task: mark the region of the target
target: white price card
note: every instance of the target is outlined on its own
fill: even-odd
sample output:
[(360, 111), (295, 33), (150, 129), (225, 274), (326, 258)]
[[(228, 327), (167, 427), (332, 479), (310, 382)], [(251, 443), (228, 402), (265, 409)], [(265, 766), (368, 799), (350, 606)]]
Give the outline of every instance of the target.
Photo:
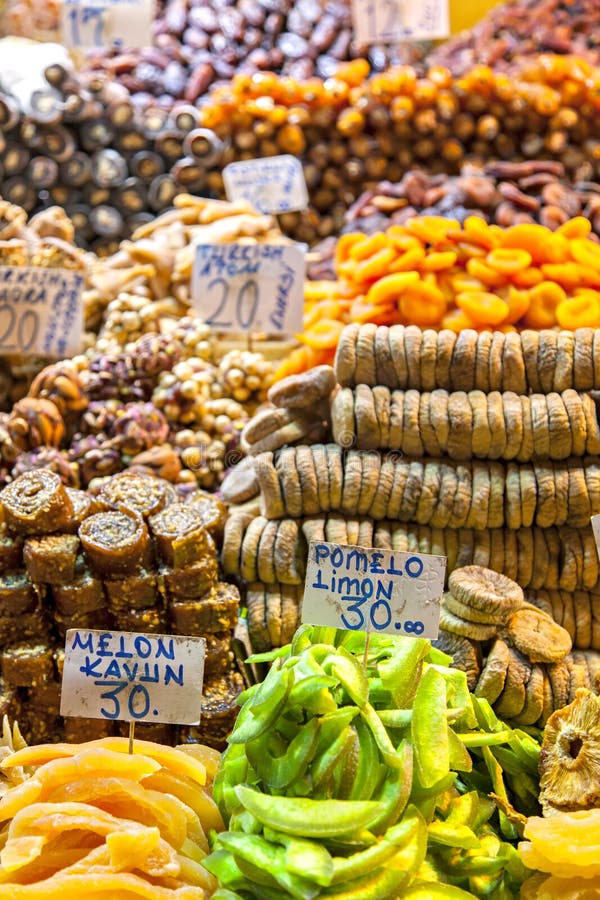
[(600, 515), (593, 515), (590, 520), (592, 526), (597, 548), (598, 554), (600, 558)]
[(61, 6), (61, 29), (63, 44), (72, 49), (101, 48), (114, 45), (130, 48), (141, 48), (151, 46), (153, 38), (152, 31), (154, 13), (152, 0), (64, 0)]
[(0, 356), (9, 354), (42, 355), (62, 358), (78, 354), (82, 348), (83, 315), (81, 297), (83, 278), (79, 273), (70, 270), (45, 267), (24, 267), (0, 266)]
[(229, 201), (248, 201), (256, 211), (265, 214), (278, 214), (306, 209), (308, 202), (308, 194), (301, 162), (293, 155), (281, 155), (231, 163), (223, 169), (223, 178), (226, 195)]
[(302, 622), (344, 629), (412, 636), (433, 639), (438, 637), (440, 603), (444, 588), (446, 557), (382, 550), (322, 542), (310, 541), (302, 610)]
[(86, 717), (120, 721), (183, 724), (197, 725), (200, 720), (205, 651), (205, 638), (80, 629), (67, 630), (62, 686), (60, 714), (64, 716)]
[(377, 43), (396, 43), (444, 38), (449, 36), (449, 0), (390, 0), (352, 0), (352, 5), (355, 39), (358, 45)]
[(196, 246), (192, 280), (192, 305), (206, 323), (217, 331), (240, 333), (262, 333), (285, 336), (295, 334), (302, 330), (306, 245), (294, 244), (233, 244), (200, 244)]

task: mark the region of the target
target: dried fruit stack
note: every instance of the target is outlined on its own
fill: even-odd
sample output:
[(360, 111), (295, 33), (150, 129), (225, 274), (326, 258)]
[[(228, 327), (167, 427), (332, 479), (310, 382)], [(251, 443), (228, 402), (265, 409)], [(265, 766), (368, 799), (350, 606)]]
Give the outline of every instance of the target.
[(600, 655), (596, 649), (571, 653), (572, 642), (568, 632), (554, 621), (552, 615), (527, 602), (521, 587), (506, 576), (479, 566), (468, 566), (451, 571), (448, 581), (448, 590), (442, 598), (440, 621), (440, 637), (435, 644), (453, 656), (455, 665), (467, 672), (469, 684), (477, 696), (485, 698), (493, 706), (498, 717), (515, 725), (544, 725), (554, 710), (561, 709), (574, 699), (577, 689), (583, 686), (600, 691)]
[[(527, 160), (522, 162), (498, 161), (483, 164), (472, 161), (463, 165), (458, 175), (434, 174), (419, 169), (408, 171), (398, 183), (383, 181), (361, 194), (347, 212), (342, 234), (359, 230), (367, 234), (384, 231), (391, 224), (401, 225), (416, 215), (441, 215), (463, 222), (469, 215), (474, 214), (502, 227), (537, 222), (554, 230), (570, 218), (581, 215), (590, 220), (594, 234), (600, 235), (600, 196), (596, 182), (582, 180), (572, 183), (566, 179), (563, 163), (551, 160)], [(328, 238), (312, 249), (309, 277), (316, 280), (335, 278), (334, 256), (336, 243), (335, 238)]]
[(446, 329), (458, 332), (468, 329), (508, 332), (529, 329), (600, 327), (600, 249), (589, 220), (582, 215), (566, 221), (555, 230), (533, 223), (520, 223), (507, 228), (490, 225), (477, 215), (468, 215), (463, 222), (441, 216), (423, 215), (408, 219), (403, 225), (390, 225), (386, 230), (368, 236), (361, 232), (342, 234), (335, 248), (336, 280), (310, 282), (305, 285), (304, 332), (298, 337), (303, 345), (282, 362), (275, 376), (280, 377), (302, 370), (323, 361), (331, 362), (344, 324), (358, 323), (418, 325), (423, 328)]
[[(512, 333), (423, 331), (415, 327), (364, 325), (345, 328), (335, 361), (339, 387), (331, 402), (333, 443), (296, 446), (260, 454), (246, 465), (246, 492), (236, 498), (250, 505), (232, 513), (226, 529), (223, 556), (226, 572), (272, 584), (302, 585), (307, 540), (319, 539), (446, 555), (449, 570), (471, 564), (488, 567), (517, 581), (533, 601), (550, 610), (570, 635), (577, 650), (600, 649), (600, 601), (598, 558), (589, 518), (600, 511), (599, 464), (600, 434), (592, 390), (600, 387), (600, 345), (592, 329)], [(286, 558), (278, 555), (273, 569), (266, 549), (278, 545), (289, 546)], [(270, 639), (265, 626), (258, 639), (262, 646)], [(253, 493), (261, 495), (259, 507), (251, 506)]]
[[(46, 469), (22, 475), (1, 491), (2, 533), (0, 544), (0, 591), (2, 607), (0, 634), (3, 710), (18, 718), (26, 734), (37, 741), (58, 735), (63, 727), (58, 716), (60, 667), (65, 633), (68, 628), (115, 628), (135, 632), (197, 634), (207, 638), (205, 670), (205, 707), (201, 726), (181, 729), (182, 738), (219, 744), (233, 721), (235, 697), (242, 685), (234, 670), (230, 644), (240, 605), (237, 588), (220, 581), (214, 539), (220, 539), (226, 510), (217, 499), (201, 492), (192, 494), (182, 503), (173, 485), (157, 477), (127, 472), (106, 481), (96, 495), (65, 487), (56, 473)], [(64, 728), (67, 738), (110, 733), (110, 722), (67, 719)], [(145, 726), (145, 730), (167, 740), (173, 731), (167, 726)]]

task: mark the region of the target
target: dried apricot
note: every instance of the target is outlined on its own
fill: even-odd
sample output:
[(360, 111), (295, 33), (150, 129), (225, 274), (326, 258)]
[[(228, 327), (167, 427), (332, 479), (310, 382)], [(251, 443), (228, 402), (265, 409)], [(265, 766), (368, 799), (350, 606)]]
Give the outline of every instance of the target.
[(442, 292), (435, 286), (422, 282), (409, 286), (401, 296), (399, 302), (400, 311), (407, 322), (425, 327), (439, 324), (447, 309), (447, 302)]
[(482, 291), (478, 292), (473, 291), (459, 294), (456, 299), (457, 306), (466, 313), (477, 326), (496, 326), (506, 321), (509, 311), (509, 305), (497, 295)]

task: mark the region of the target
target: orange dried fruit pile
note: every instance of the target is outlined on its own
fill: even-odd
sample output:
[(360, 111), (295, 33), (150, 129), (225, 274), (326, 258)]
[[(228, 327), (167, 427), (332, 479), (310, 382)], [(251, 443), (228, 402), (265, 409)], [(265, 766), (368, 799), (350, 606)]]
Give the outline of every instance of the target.
[(26, 747), (7, 756), (0, 765), (4, 772), (22, 766), (31, 773), (27, 779), (7, 789), (0, 800), (0, 894), (18, 900), (29, 898), (52, 900), (115, 898), (158, 900), (205, 900), (215, 891), (216, 880), (201, 864), (208, 850), (207, 832), (211, 829), (223, 830), (223, 822), (210, 793), (210, 781), (216, 770), (219, 754), (206, 748), (192, 754), (145, 741), (134, 741), (134, 753), (129, 755), (127, 739), (109, 738), (80, 745), (61, 744)]
[(462, 227), (457, 221), (435, 216), (419, 216), (370, 236), (361, 233), (345, 234), (338, 241), (335, 254), (336, 280), (306, 283), (304, 332), (297, 336), (302, 348), (289, 356), (276, 373), (276, 379), (333, 360), (342, 326), (353, 322), (383, 325), (412, 324), (428, 328), (460, 330), (471, 328), (480, 331), (561, 328), (600, 327), (600, 245), (590, 237), (591, 223), (581, 216), (570, 220), (554, 231), (537, 224), (520, 224), (504, 229), (475, 216), (466, 217)]

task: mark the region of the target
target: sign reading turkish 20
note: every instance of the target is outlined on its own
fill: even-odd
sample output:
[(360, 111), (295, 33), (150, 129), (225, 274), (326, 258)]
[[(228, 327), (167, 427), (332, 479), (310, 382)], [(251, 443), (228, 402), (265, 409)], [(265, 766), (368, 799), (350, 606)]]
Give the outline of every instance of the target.
[(361, 45), (375, 43), (396, 43), (444, 38), (449, 35), (449, 15), (448, 0), (421, 0), (417, 3), (412, 0), (353, 0), (352, 7), (356, 44)]
[(302, 622), (338, 628), (436, 639), (438, 635), (440, 603), (444, 588), (446, 557), (381, 550), (324, 542), (310, 541), (302, 610)]
[(46, 267), (26, 267), (0, 266), (0, 354), (41, 355), (64, 358), (81, 352), (83, 320), (81, 297), (83, 278), (79, 273), (70, 270)]
[(205, 651), (205, 638), (79, 629), (67, 630), (61, 697), (60, 715), (126, 721), (198, 725), (200, 720)]
[(262, 333), (281, 336), (292, 335), (302, 330), (304, 277), (305, 273), (305, 246), (298, 244), (234, 244), (201, 244), (196, 246), (192, 280), (192, 304), (205, 323), (217, 331), (239, 333)]
[(99, 48), (116, 44), (130, 48), (140, 48), (152, 46), (153, 0), (65, 0), (61, 5), (62, 44), (74, 49)]
[(269, 214), (277, 214), (305, 209), (308, 204), (308, 195), (302, 166), (299, 160), (291, 155), (275, 156), (231, 163), (223, 169), (223, 178), (226, 195), (229, 201), (247, 201), (258, 213)]

